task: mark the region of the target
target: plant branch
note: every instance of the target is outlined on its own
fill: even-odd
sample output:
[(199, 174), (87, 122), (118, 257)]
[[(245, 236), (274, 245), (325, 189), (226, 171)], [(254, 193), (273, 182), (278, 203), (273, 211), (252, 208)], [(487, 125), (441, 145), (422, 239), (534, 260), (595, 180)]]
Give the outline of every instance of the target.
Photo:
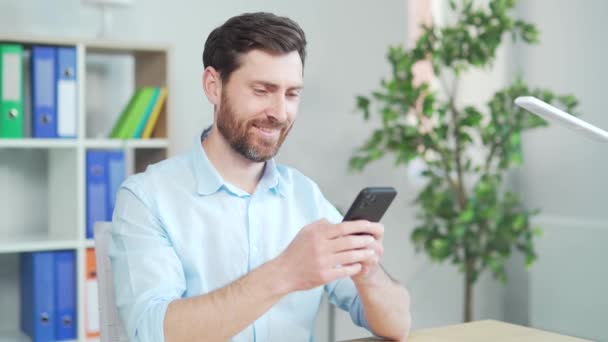
[(488, 157), (486, 158), (485, 169), (485, 174), (488, 174), (490, 170), (492, 160), (496, 151), (497, 147), (503, 144), (503, 140), (502, 138), (498, 140), (498, 143), (496, 140), (492, 143)]
[(438, 151), (440, 155), (441, 159), (441, 160), (445, 170), (446, 176), (445, 176), (452, 189), (457, 197), (459, 196), (459, 189), (457, 185), (452, 178), (450, 174), (451, 172), (451, 168), (449, 164), (449, 158), (445, 155), (448, 154), (444, 150)]
[[(422, 125), (428, 124), (430, 126), (426, 127), (422, 127), (426, 130), (428, 128), (428, 132), (425, 134), (433, 134), (432, 142), (437, 142), (427, 147), (433, 150), (439, 154), (441, 163), (444, 169), (445, 175), (446, 178), (455, 195), (458, 197), (459, 195), (459, 188), (455, 182), (450, 175), (451, 171), (449, 160), (449, 151), (441, 147), (438, 143), (440, 140), (432, 129), (429, 118), (425, 117), (421, 110), (419, 105), (415, 105), (410, 108), (413, 109), (415, 115), (419, 120)], [(419, 143), (422, 144), (422, 141)]]
[(467, 199), (464, 181), (462, 163), (462, 149), (458, 127), (459, 127), (460, 113), (455, 104), (455, 98), (457, 97), (459, 80), (458, 76), (454, 76), (454, 82), (450, 92), (448, 101), (449, 101), (450, 112), (452, 113), (452, 118), (453, 132), (455, 140), (455, 160), (458, 182), (458, 198), (460, 209), (465, 209)]

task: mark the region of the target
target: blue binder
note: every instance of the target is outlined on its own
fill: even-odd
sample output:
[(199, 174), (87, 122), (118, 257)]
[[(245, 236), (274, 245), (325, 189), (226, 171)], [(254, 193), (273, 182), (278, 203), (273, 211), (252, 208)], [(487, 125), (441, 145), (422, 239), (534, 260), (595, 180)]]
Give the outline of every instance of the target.
[(108, 182), (109, 186), (107, 207), (108, 211), (106, 215), (107, 221), (111, 221), (116, 199), (116, 195), (120, 187), (126, 176), (125, 160), (123, 151), (118, 150), (116, 151), (107, 151), (107, 158)]
[(106, 157), (107, 152), (98, 150), (89, 150), (86, 156), (86, 213), (87, 217), (86, 238), (93, 238), (93, 231), (94, 223), (98, 221), (106, 221), (107, 217), (108, 189), (108, 183)]
[(51, 341), (55, 339), (54, 330), (55, 328), (54, 323), (55, 319), (54, 314), (54, 257), (53, 252), (37, 252), (33, 253), (20, 253), (20, 283), (21, 319), (20, 323), (22, 331), (34, 341)]
[(55, 303), (55, 340), (72, 340), (77, 338), (76, 327), (77, 320), (76, 311), (76, 274), (75, 251), (59, 251), (54, 253), (55, 291), (54, 297)]
[(77, 100), (78, 96), (76, 66), (76, 48), (72, 47), (57, 47), (57, 75), (56, 79), (57, 89), (57, 136), (64, 138), (72, 138), (76, 136), (77, 124), (78, 103)]
[(53, 138), (57, 137), (57, 117), (56, 94), (56, 71), (57, 57), (56, 48), (43, 46), (33, 46), (31, 54), (31, 74), (32, 124), (32, 137), (37, 138)]

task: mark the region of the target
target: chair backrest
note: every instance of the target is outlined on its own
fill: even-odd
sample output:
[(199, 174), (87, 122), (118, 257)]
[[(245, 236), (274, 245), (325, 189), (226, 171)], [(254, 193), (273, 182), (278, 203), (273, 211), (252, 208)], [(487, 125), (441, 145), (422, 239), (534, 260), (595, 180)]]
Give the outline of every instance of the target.
[(98, 289), (98, 295), (100, 326), (100, 338), (101, 342), (129, 341), (116, 307), (112, 269), (109, 254), (109, 245), (111, 237), (111, 232), (112, 224), (109, 222), (97, 222), (94, 227), (94, 235), (97, 273)]

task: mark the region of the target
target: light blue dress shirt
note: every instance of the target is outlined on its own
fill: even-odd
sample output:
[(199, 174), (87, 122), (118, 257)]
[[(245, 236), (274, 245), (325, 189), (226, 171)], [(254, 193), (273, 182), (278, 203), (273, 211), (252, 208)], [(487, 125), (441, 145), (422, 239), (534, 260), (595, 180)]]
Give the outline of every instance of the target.
[[(131, 341), (164, 341), (163, 322), (168, 303), (176, 299), (205, 294), (229, 284), (266, 262), (278, 256), (286, 248), (302, 227), (318, 219), (325, 218), (334, 223), (341, 222), (342, 216), (324, 197), (316, 184), (296, 170), (277, 164), (272, 159), (266, 162), (263, 175), (255, 191), (251, 195), (223, 180), (206, 155), (198, 138), (193, 150), (148, 167), (145, 172), (129, 177), (120, 188), (114, 213), (110, 254), (113, 270), (117, 306)], [(233, 337), (232, 341), (312, 341), (315, 319), (325, 290), (331, 302), (349, 313), (354, 323), (369, 330), (357, 291), (350, 278), (344, 278), (317, 288), (293, 293), (286, 296), (239, 334)]]

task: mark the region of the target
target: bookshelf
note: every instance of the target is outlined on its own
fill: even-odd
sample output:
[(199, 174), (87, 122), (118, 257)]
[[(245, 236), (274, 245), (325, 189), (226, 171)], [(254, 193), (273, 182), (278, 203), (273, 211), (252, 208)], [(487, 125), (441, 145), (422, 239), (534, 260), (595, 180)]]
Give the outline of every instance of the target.
[[(43, 251), (72, 250), (76, 252), (77, 304), (77, 341), (88, 341), (85, 329), (85, 287), (86, 249), (94, 247), (94, 242), (86, 237), (86, 154), (88, 150), (107, 149), (124, 151), (127, 175), (145, 170), (146, 165), (167, 158), (169, 145), (168, 124), (172, 106), (170, 64), (172, 49), (169, 45), (134, 42), (19, 36), (4, 36), (0, 35), (0, 42), (21, 44), (27, 53), (34, 45), (68, 46), (75, 47), (77, 56), (77, 134), (75, 138), (42, 139), (36, 138), (0, 139), (0, 266), (0, 341), (28, 341), (27, 337), (19, 329), (20, 306), (19, 301), (19, 253)], [(107, 138), (111, 127), (121, 114), (123, 108), (136, 89), (144, 86), (167, 87), (168, 95), (151, 138), (123, 140)], [(28, 89), (31, 85), (26, 72), (23, 86)], [(24, 109), (26, 116), (31, 109), (26, 105)], [(29, 101), (27, 90), (25, 101)]]

